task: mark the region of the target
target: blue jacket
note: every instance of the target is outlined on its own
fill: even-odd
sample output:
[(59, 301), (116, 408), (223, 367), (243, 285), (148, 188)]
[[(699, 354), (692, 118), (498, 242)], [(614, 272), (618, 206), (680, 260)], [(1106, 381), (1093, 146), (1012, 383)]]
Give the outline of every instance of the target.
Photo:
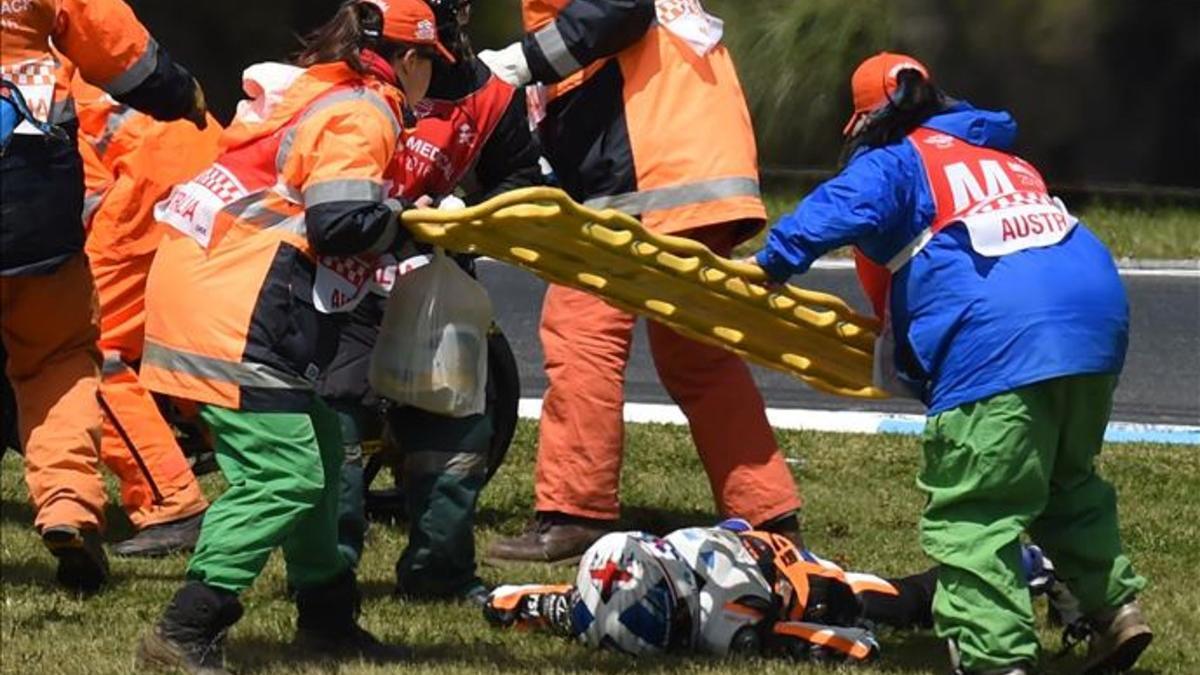
[[(896, 341), (896, 368), (915, 384), (931, 415), (1048, 378), (1087, 373), (1119, 373), (1123, 365), (1128, 336), (1128, 308), (1125, 293), (1110, 253), (1081, 222), (1063, 241), (1050, 247), (1028, 249), (996, 258), (981, 256), (972, 249), (966, 229), (959, 223), (945, 228), (893, 277), (889, 310)], [(835, 248), (854, 243), (873, 261), (884, 265), (934, 220), (935, 208), (922, 161), (907, 138), (888, 145), (859, 151), (840, 174), (823, 184), (774, 226), (756, 260), (776, 281), (807, 270), (818, 257)], [(925, 126), (980, 146), (1010, 152), (1016, 136), (1016, 124), (1008, 113), (979, 110), (961, 102), (928, 120)]]

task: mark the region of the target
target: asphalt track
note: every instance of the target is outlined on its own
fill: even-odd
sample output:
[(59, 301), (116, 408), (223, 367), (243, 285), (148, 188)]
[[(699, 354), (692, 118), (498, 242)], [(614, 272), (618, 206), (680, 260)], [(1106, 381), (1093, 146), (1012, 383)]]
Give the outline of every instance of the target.
[[(1200, 425), (1200, 275), (1140, 274), (1135, 272), (1123, 276), (1130, 298), (1132, 318), (1131, 341), (1125, 369), (1115, 399), (1114, 421), (1144, 424)], [(524, 397), (540, 399), (546, 385), (537, 330), (545, 282), (526, 272), (498, 262), (484, 260), (479, 263), (479, 277), (491, 294), (498, 321), (507, 334), (519, 362)], [(755, 366), (753, 371), (769, 407), (787, 409), (846, 410), (891, 413), (922, 413), (919, 403), (898, 400), (866, 401), (839, 398), (817, 392), (792, 377)], [(659, 383), (648, 350), (644, 322), (640, 322), (626, 378), (626, 401), (640, 403), (670, 403), (670, 399)], [(864, 302), (851, 269), (814, 269), (802, 278), (804, 287), (831, 292), (863, 310)]]

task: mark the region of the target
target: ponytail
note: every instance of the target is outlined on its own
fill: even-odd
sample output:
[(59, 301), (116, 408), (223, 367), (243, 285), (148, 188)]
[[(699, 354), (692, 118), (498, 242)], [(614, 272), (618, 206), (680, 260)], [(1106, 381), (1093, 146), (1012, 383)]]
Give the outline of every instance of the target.
[(306, 67), (324, 63), (342, 62), (359, 74), (367, 74), (367, 69), (360, 56), (360, 50), (370, 42), (372, 37), (378, 39), (382, 16), (378, 8), (369, 3), (352, 0), (341, 5), (332, 19), (301, 40), (301, 51), (293, 58), (296, 65)]
[(844, 166), (859, 148), (884, 146), (903, 138), (920, 126), (930, 117), (946, 108), (948, 99), (934, 84), (915, 68), (907, 68), (896, 74), (897, 88), (889, 97), (888, 103), (871, 114), (858, 132), (846, 141), (839, 162), (839, 166)]

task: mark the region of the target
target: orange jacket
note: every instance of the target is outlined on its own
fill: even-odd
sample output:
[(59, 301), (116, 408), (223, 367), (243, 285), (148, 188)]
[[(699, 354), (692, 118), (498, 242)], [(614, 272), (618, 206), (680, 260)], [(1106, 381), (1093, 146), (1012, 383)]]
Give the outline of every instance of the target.
[[(74, 132), (76, 115), (67, 80), (57, 77), (55, 48), (74, 63), (83, 79), (99, 86), (115, 98), (162, 119), (177, 119), (197, 108), (196, 83), (188, 72), (171, 61), (121, 0), (5, 0), (0, 11), (0, 76), (17, 86), (37, 119), (59, 125), (70, 137)], [(85, 243), (80, 221), (84, 187), (78, 183), (79, 158), (73, 144), (43, 142), (42, 131), (25, 121), (16, 128), (5, 153), (23, 158), (23, 162), (5, 166), (5, 216), (0, 223), (0, 275), (46, 274), (79, 253)], [(49, 172), (39, 166), (54, 167)]]
[(158, 55), (157, 45), (129, 7), (120, 0), (11, 0), (4, 3), (4, 13), (0, 28), (4, 48), (0, 56), (0, 75), (18, 85), (38, 118), (59, 124), (73, 117), (69, 95), (65, 95), (65, 83), (56, 89), (56, 62), (50, 43), (75, 63), (84, 78), (117, 96), (132, 91), (154, 71)]
[(751, 120), (731, 57), (725, 47), (718, 44), (702, 55), (663, 24), (663, 12), (690, 10), (691, 4), (646, 0), (522, 0), (527, 34), (522, 43), (534, 79), (548, 84), (546, 115), (539, 127), (546, 154), (568, 193), (592, 207), (613, 207), (640, 218), (652, 230), (668, 233), (739, 220), (765, 221), (765, 212), (759, 195), (757, 153)]
[(79, 118), (78, 146), (83, 160), (85, 185), (84, 224), (89, 230), (87, 248), (90, 255), (118, 259), (152, 254), (163, 234), (153, 215), (153, 206), (176, 184), (192, 178), (216, 159), (221, 125), (210, 114), (207, 127), (203, 132), (187, 121), (161, 122), (116, 101), (102, 90), (87, 83), (76, 71), (68, 80)]
[(336, 347), (336, 323), (313, 306), (319, 256), (381, 252), (394, 245), (400, 231), (391, 206), (382, 202), (393, 180), (388, 171), (400, 146), (402, 96), (395, 88), (361, 76), (339, 63), (312, 66), (294, 80), (264, 119), (241, 114), (221, 136), (221, 154), (209, 168), (190, 181), (176, 187), (156, 208), (157, 219), (169, 227), (148, 279), (146, 341), (140, 376), (148, 389), (187, 399), (237, 409), (268, 411), (303, 410), (310, 404), (314, 384)]

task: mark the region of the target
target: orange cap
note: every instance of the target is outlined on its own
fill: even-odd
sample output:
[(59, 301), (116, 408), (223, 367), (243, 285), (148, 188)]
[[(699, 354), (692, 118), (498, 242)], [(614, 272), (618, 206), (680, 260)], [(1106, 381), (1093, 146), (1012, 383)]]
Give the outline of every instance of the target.
[(420, 45), (431, 45), (449, 62), (454, 63), (456, 60), (452, 53), (438, 40), (436, 18), (431, 7), (425, 0), (361, 0), (379, 8), (383, 16), (383, 37), (388, 40)]
[(851, 79), (851, 86), (853, 95), (854, 113), (842, 131), (844, 135), (848, 135), (863, 117), (887, 103), (898, 87), (897, 78), (898, 73), (906, 69), (914, 69), (922, 73), (926, 78), (930, 78), (928, 69), (916, 59), (906, 55), (887, 52), (880, 52), (861, 63), (854, 72)]

